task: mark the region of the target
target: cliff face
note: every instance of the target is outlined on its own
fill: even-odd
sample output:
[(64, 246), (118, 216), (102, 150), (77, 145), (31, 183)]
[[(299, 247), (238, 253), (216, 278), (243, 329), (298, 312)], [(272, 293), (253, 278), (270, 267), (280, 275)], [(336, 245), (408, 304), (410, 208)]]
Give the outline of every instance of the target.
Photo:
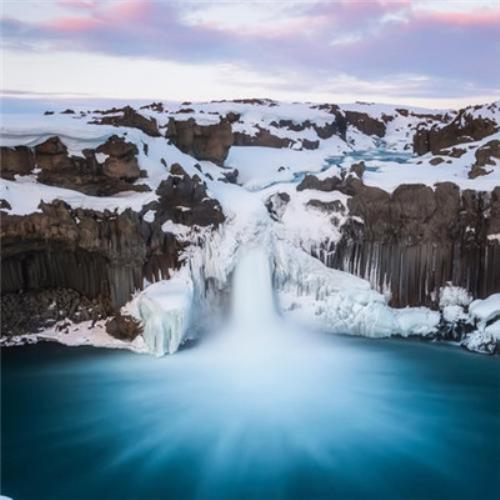
[[(339, 179), (309, 180), (301, 185), (319, 186), (330, 191), (338, 190), (351, 196), (347, 204), (351, 217), (341, 228), (342, 236), (336, 244), (326, 244), (314, 253), (329, 266), (346, 271), (369, 280), (378, 290), (390, 292), (392, 306), (397, 307), (427, 305), (435, 308), (439, 300), (438, 291), (449, 282), (468, 290), (476, 297), (485, 297), (500, 290), (500, 246), (495, 238), (500, 232), (500, 187), (495, 188), (491, 193), (471, 190), (462, 191), (452, 182), (437, 183), (434, 189), (420, 184), (405, 184), (398, 186), (392, 194), (375, 187), (366, 186), (357, 178), (353, 176), (343, 181)], [(322, 207), (333, 214), (344, 211), (345, 207), (336, 205)]]
[[(426, 124), (420, 125), (413, 139), (413, 147), (416, 154), (421, 155), (431, 151), (434, 154), (438, 154), (444, 149), (464, 143), (477, 141), (495, 133), (499, 130), (499, 126), (493, 118), (481, 114), (475, 113), (480, 107), (468, 108), (460, 110), (455, 118), (449, 123), (445, 125), (435, 124), (431, 127)], [(497, 112), (497, 104), (493, 103), (486, 108), (491, 112)]]
[[(152, 282), (161, 279), (167, 279), (180, 265), (182, 252), (188, 244), (180, 239), (175, 231), (177, 225), (187, 228), (215, 228), (225, 220), (220, 203), (208, 196), (205, 185), (197, 175), (189, 176), (179, 165), (173, 164), (169, 175), (159, 185), (155, 192), (157, 200), (147, 203), (139, 212), (127, 207), (124, 211), (74, 208), (60, 199), (49, 202), (41, 201), (36, 212), (24, 215), (3, 213), (1, 220), (2, 256), (1, 264), (2, 294), (58, 289), (74, 290), (79, 294), (102, 305), (101, 312), (114, 313), (129, 300), (133, 292), (143, 288), (145, 280)], [(59, 137), (53, 137), (35, 147), (5, 148), (6, 154), (2, 156), (2, 174), (10, 179), (19, 174), (31, 174), (35, 167), (39, 169), (38, 182), (72, 188), (82, 192), (103, 195), (138, 188), (128, 182), (138, 178), (140, 171), (136, 156), (138, 147), (116, 136), (112, 136), (94, 150), (85, 150), (86, 159), (68, 157), (67, 148)], [(97, 164), (95, 157), (100, 153), (107, 157), (102, 164)], [(8, 211), (12, 206), (4, 200), (3, 208)]]
[[(37, 326), (37, 321), (22, 322), (18, 312), (27, 309), (40, 323), (65, 317), (75, 321), (80, 317), (95, 320), (114, 314), (137, 292), (159, 281), (168, 281), (184, 268), (203, 276), (207, 294), (219, 274), (207, 275), (192, 266), (202, 265), (190, 259), (193, 247), (204, 247), (212, 260), (229, 258), (227, 249), (216, 247), (228, 232), (233, 250), (245, 241), (244, 229), (252, 217), (262, 217), (255, 225), (313, 256), (327, 266), (367, 279), (375, 289), (388, 295), (392, 306), (438, 306), (440, 288), (450, 282), (465, 289), (474, 297), (485, 297), (500, 290), (500, 168), (499, 105), (442, 113), (357, 103), (352, 106), (285, 104), (267, 100), (180, 104), (176, 109), (156, 102), (137, 111), (129, 107), (100, 111), (85, 111), (46, 115), (39, 135), (7, 133), (2, 138), (0, 163), (2, 262), (2, 305), (8, 308), (7, 333)], [(139, 330), (132, 320), (117, 315), (109, 330), (128, 339)], [(56, 304), (58, 313), (49, 313), (46, 304)], [(80, 137), (65, 133), (76, 126)]]

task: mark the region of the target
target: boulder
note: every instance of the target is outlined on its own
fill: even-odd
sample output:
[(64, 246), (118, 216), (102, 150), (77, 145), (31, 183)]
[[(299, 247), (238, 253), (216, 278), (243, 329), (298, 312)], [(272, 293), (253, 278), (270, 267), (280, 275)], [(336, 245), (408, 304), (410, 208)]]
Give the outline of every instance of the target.
[(129, 315), (122, 315), (121, 313), (117, 313), (114, 317), (106, 322), (106, 332), (110, 335), (118, 339), (130, 342), (134, 340), (137, 336), (143, 332), (143, 327), (139, 321)]

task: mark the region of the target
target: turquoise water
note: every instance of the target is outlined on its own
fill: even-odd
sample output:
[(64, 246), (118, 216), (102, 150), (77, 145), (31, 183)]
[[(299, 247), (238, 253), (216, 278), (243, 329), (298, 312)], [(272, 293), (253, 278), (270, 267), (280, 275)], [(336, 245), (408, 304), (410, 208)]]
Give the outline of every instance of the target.
[(4, 349), (2, 355), (2, 493), (18, 500), (39, 499), (117, 499), (264, 498), (488, 499), (497, 496), (500, 485), (500, 359), (470, 354), (455, 347), (394, 340), (373, 341), (360, 338), (311, 336), (309, 342), (300, 337), (275, 348), (244, 345), (245, 354), (226, 356), (223, 349), (202, 345), (161, 359), (125, 352), (42, 344)]

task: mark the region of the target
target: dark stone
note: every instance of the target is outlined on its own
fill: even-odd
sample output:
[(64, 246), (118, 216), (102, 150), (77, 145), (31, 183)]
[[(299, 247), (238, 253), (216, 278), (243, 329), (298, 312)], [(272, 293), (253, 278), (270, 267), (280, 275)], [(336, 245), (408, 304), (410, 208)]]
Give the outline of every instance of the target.
[(170, 118), (167, 129), (166, 135), (172, 142), (177, 147), (183, 152), (190, 155), (199, 160), (205, 160), (212, 161), (218, 165), (222, 165), (227, 157), (230, 147), (233, 143), (233, 135), (230, 122), (223, 118), (218, 124), (208, 125), (198, 125), (192, 117), (188, 120), (180, 121)]
[(434, 157), (428, 162), (432, 165), (435, 166), (440, 164), (444, 162), (444, 159), (440, 157)]
[(350, 170), (350, 171), (354, 173), (355, 173), (361, 180), (363, 176), (366, 168), (364, 161), (360, 161), (362, 162), (355, 163), (351, 165)]
[(121, 313), (117, 313), (114, 317), (106, 322), (106, 332), (110, 335), (118, 339), (126, 341), (133, 341), (137, 336), (143, 332), (143, 328), (140, 322), (131, 316), (127, 315), (122, 315)]
[(386, 126), (384, 122), (373, 118), (366, 113), (351, 111), (345, 111), (345, 117), (347, 124), (355, 127), (363, 133), (370, 136), (374, 135), (379, 137), (383, 137), (386, 132)]
[(308, 189), (323, 191), (327, 192), (336, 190), (341, 184), (342, 180), (336, 176), (327, 178), (320, 180), (316, 176), (312, 175), (306, 175), (299, 185), (296, 187), (297, 191), (302, 191)]
[(414, 151), (419, 155), (423, 155), (430, 151), (434, 154), (438, 154), (442, 150), (466, 142), (476, 141), (494, 133), (498, 130), (498, 125), (490, 119), (471, 116), (467, 107), (459, 111), (455, 119), (450, 123), (441, 127), (435, 125), (429, 129), (422, 125), (418, 127), (413, 140)]
[(30, 148), (23, 146), (17, 146), (13, 148), (7, 147), (0, 147), (0, 175), (4, 178), (14, 180), (15, 175), (27, 175), (31, 173), (35, 166), (34, 156)]
[(160, 134), (156, 120), (152, 117), (148, 119), (129, 106), (119, 109), (114, 108), (111, 110), (104, 112), (100, 112), (104, 115), (110, 113), (120, 113), (113, 116), (103, 116), (100, 120), (95, 120), (89, 123), (96, 124), (109, 125), (127, 127), (136, 128), (148, 135), (154, 137), (159, 137)]

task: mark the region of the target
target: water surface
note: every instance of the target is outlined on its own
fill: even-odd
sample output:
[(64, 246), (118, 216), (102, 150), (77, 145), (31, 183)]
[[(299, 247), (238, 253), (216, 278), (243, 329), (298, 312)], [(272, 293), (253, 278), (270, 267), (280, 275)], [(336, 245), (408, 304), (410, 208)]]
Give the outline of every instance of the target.
[(2, 493), (17, 500), (38, 499), (282, 498), (485, 499), (496, 497), (500, 483), (499, 359), (465, 353), (458, 348), (407, 341), (315, 336), (304, 337), (293, 332), (268, 344), (258, 337), (238, 344), (239, 354), (231, 344), (210, 343), (160, 359), (131, 353), (90, 348), (70, 348), (48, 344), (3, 349), (2, 358)]

